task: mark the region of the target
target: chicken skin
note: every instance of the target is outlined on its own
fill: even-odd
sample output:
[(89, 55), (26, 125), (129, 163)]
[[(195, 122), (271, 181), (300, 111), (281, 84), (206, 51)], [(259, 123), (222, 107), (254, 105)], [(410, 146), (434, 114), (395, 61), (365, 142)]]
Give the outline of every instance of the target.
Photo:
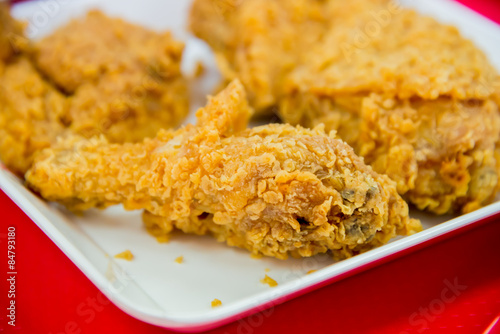
[(345, 258), (385, 243), (396, 235), (408, 235), (421, 230), (420, 222), (409, 217), (407, 204), (397, 193), (395, 183), (385, 176), (377, 174), (342, 141), (336, 138), (334, 133), (326, 134), (321, 126), (311, 130), (289, 125), (272, 124), (246, 130), (251, 113), (243, 86), (236, 80), (215, 97), (210, 98), (208, 105), (197, 112), (198, 123), (173, 131), (161, 131), (156, 138), (133, 144), (111, 144), (102, 136), (86, 140), (75, 136), (60, 139), (57, 144), (38, 155), (33, 167), (27, 174), (27, 184), (47, 200), (60, 202), (72, 210), (81, 211), (94, 207), (102, 208), (121, 203), (127, 210), (144, 209), (144, 221), (149, 231), (157, 236), (166, 236), (174, 229), (196, 234), (210, 234), (229, 245), (245, 248), (256, 255), (264, 255), (284, 259), (288, 256), (305, 257), (330, 251), (337, 258)]
[(461, 36), (457, 29), (403, 8), (398, 2), (385, 0), (321, 0), (195, 0), (191, 14), (191, 29), (196, 35), (209, 43), (214, 50), (222, 73), (227, 80), (239, 77), (249, 92), (251, 104), (261, 113), (276, 111), (285, 122), (312, 128), (323, 123), (327, 131), (336, 130), (339, 136), (354, 148), (377, 172), (386, 174), (398, 183), (398, 192), (420, 209), (440, 214), (472, 211), (491, 202), (499, 188), (500, 163), (499, 156), (499, 125), (500, 81), (498, 73), (485, 56), (474, 44)]

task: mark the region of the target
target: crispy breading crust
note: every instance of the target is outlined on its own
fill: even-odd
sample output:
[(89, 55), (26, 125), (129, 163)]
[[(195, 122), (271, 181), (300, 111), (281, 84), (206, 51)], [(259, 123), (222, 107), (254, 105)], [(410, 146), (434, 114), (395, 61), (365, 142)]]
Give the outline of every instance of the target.
[(90, 136), (102, 133), (113, 142), (139, 141), (148, 136), (154, 136), (161, 128), (172, 128), (178, 126), (188, 113), (188, 98), (187, 83), (181, 72), (181, 60), (184, 47), (184, 43), (174, 40), (169, 32), (157, 33), (119, 19), (110, 18), (98, 11), (91, 11), (85, 18), (74, 20), (51, 35), (38, 42), (35, 47), (35, 59), (38, 69), (61, 89), (72, 96), (72, 105), (69, 113), (74, 131)]
[(10, 16), (9, 5), (4, 2), (0, 2), (0, 72), (2, 67), (2, 63), (9, 60), (18, 53), (26, 49), (27, 47), (27, 42), (23, 35), (24, 25), (21, 23), (16, 21)]
[(22, 175), (28, 170), (32, 163), (34, 153), (49, 146), (55, 141), (56, 137), (64, 132), (66, 127), (65, 121), (68, 111), (67, 98), (45, 81), (34, 68), (31, 62), (25, 57), (21, 57), (8, 64), (0, 78), (0, 158), (7, 167), (14, 172)]
[(398, 190), (420, 209), (427, 209), (442, 215), (450, 210), (468, 212), (475, 210), (488, 203), (494, 199), (499, 182), (499, 170), (497, 165), (500, 157), (497, 145), (500, 141), (500, 115), (497, 104), (490, 100), (474, 100), (466, 102), (443, 98), (433, 101), (400, 101), (376, 95), (364, 100), (361, 118), (361, 134), (357, 149), (373, 167), (376, 171), (383, 171), (398, 183)]
[[(115, 19), (109, 18), (99, 12), (90, 12), (85, 19), (75, 20), (35, 45), (28, 43), (22, 34), (22, 26), (10, 17), (7, 6), (0, 5), (0, 47), (4, 39), (12, 50), (0, 62), (0, 158), (8, 168), (19, 175), (24, 175), (30, 166), (35, 153), (53, 143), (56, 137), (70, 131), (89, 138), (103, 133), (111, 142), (136, 142), (148, 137), (154, 137), (160, 129), (176, 127), (188, 113), (188, 100), (187, 83), (180, 71), (183, 44), (174, 40), (169, 33), (158, 33)], [(32, 64), (32, 56), (36, 59), (36, 66)], [(16, 39), (11, 36), (15, 31)]]
[(250, 114), (243, 87), (237, 80), (216, 97), (211, 98), (207, 107), (198, 111), (198, 124), (172, 132), (163, 131), (154, 139), (146, 140), (140, 144), (111, 145), (102, 137), (88, 140), (72, 137), (60, 141), (52, 148), (43, 151), (27, 175), (28, 185), (48, 200), (59, 201), (75, 211), (121, 203), (128, 209), (145, 209), (144, 220), (149, 230), (156, 236), (169, 233), (175, 228), (187, 233), (204, 234), (209, 233), (232, 246), (247, 248), (250, 252), (284, 259), (288, 256), (309, 256), (330, 251), (338, 258), (348, 257), (384, 243), (398, 234), (408, 235), (421, 229), (420, 223), (408, 217), (408, 206), (397, 193), (395, 183), (385, 176), (377, 174), (356, 155), (351, 148), (332, 134), (328, 136), (321, 127), (312, 130), (288, 125), (268, 125), (245, 130)]
[[(386, 173), (398, 182), (398, 190), (417, 206), (439, 214), (451, 212), (467, 212), (489, 203), (495, 196), (498, 186), (497, 148), (499, 141), (497, 127), (500, 80), (496, 71), (482, 52), (471, 42), (463, 38), (456, 28), (440, 24), (433, 19), (402, 8), (396, 2), (383, 0), (324, 1), (308, 0), (244, 0), (236, 2), (224, 15), (227, 20), (223, 23), (215, 16), (207, 15), (207, 9), (218, 0), (196, 0), (191, 15), (191, 28), (196, 35), (206, 40), (214, 48), (223, 74), (229, 79), (239, 76), (250, 93), (252, 105), (266, 113), (273, 106), (285, 122), (309, 127), (324, 124), (327, 130), (334, 130), (381, 173)], [(423, 153), (419, 144), (431, 138), (454, 137), (458, 134), (467, 135), (460, 143), (441, 141), (442, 147), (430, 145), (432, 151)], [(372, 94), (377, 94), (396, 106), (415, 106), (424, 113), (402, 113), (391, 106), (373, 102)], [(211, 25), (223, 26), (232, 33), (209, 35), (209, 31), (202, 29)], [(433, 116), (456, 121), (443, 123), (436, 127), (425, 118)], [(454, 170), (465, 177), (460, 184), (446, 175)], [(408, 138), (405, 127), (419, 128), (416, 138)], [(392, 124), (389, 136), (385, 118), (398, 119), (399, 125)], [(473, 127), (482, 122), (489, 123), (482, 134)], [(402, 169), (396, 162), (406, 161), (408, 169)], [(473, 157), (474, 162), (464, 162), (463, 156)], [(485, 188), (478, 192), (478, 185)], [(428, 124), (425, 130), (420, 124)]]
[(248, 1), (226, 0), (196, 0), (192, 8), (190, 20), (191, 30), (199, 37), (208, 42), (215, 52), (219, 67), (227, 82), (237, 77), (243, 82), (248, 91), (251, 104), (256, 108), (257, 113), (263, 112), (276, 104), (285, 76), (295, 67), (304, 51), (320, 37), (326, 17), (320, 1), (299, 0), (295, 1), (280, 0), (272, 1), (262, 0)]

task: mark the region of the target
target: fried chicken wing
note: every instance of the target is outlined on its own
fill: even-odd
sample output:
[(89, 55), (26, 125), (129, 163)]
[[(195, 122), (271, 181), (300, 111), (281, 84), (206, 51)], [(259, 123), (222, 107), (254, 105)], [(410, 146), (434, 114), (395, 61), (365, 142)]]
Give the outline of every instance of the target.
[(136, 144), (109, 144), (104, 137), (83, 140), (75, 136), (60, 140), (57, 144), (41, 153), (27, 175), (28, 185), (48, 200), (61, 202), (73, 210), (83, 210), (94, 207), (102, 208), (121, 203), (128, 209), (144, 209), (144, 223), (154, 235), (167, 235), (174, 229), (196, 234), (211, 234), (230, 245), (245, 248), (255, 253), (284, 259), (288, 256), (309, 256), (330, 251), (338, 258), (348, 257), (386, 242), (398, 234), (407, 235), (422, 229), (419, 222), (409, 218), (407, 205), (397, 193), (395, 183), (385, 176), (377, 174), (342, 141), (325, 133), (322, 127), (309, 130), (301, 127), (273, 124), (245, 130), (251, 112), (242, 85), (236, 80), (197, 113), (198, 123), (175, 131), (163, 131), (155, 138)]
[[(0, 159), (14, 172), (22, 176), (29, 169), (34, 155), (41, 149), (50, 146), (59, 135), (72, 132), (89, 138), (103, 133), (112, 143), (136, 142), (148, 137), (154, 137), (161, 128), (175, 128), (188, 113), (188, 100), (187, 83), (179, 69), (184, 45), (174, 40), (169, 33), (157, 33), (116, 19), (112, 19), (99, 12), (91, 11), (85, 19), (76, 20), (38, 43), (28, 43), (22, 34), (22, 26), (10, 17), (7, 6), (0, 5), (0, 46), (15, 48), (1, 56), (0, 77)], [(10, 36), (15, 33), (17, 40)]]
[[(311, 127), (324, 124), (327, 130), (334, 130), (374, 167), (377, 172), (387, 174), (398, 182), (398, 191), (419, 208), (440, 214), (472, 210), (491, 202), (498, 189), (498, 110), (500, 91), (498, 74), (485, 55), (471, 42), (462, 37), (456, 28), (440, 24), (433, 19), (402, 8), (396, 2), (384, 0), (323, 1), (297, 0), (252, 0), (234, 1), (223, 7), (218, 0), (196, 0), (191, 13), (191, 28), (196, 35), (204, 39), (214, 48), (222, 73), (229, 80), (238, 76), (249, 91), (252, 105), (263, 112), (276, 109), (284, 122)], [(450, 174), (450, 168), (464, 177), (459, 183)], [(223, 15), (207, 15), (215, 8), (224, 8)], [(204, 27), (215, 26), (213, 35)], [(470, 157), (473, 162), (464, 163), (464, 156)], [(395, 162), (405, 161), (403, 168)], [(485, 188), (478, 192), (478, 184)]]

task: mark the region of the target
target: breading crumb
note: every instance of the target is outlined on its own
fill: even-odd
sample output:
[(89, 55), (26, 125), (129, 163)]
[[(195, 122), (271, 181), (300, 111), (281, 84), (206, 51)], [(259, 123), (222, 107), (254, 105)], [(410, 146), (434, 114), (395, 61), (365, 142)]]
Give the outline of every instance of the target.
[(267, 268), (266, 267), (265, 272), (270, 272), (270, 270), (271, 269)]
[(266, 284), (267, 284), (271, 287), (275, 287), (279, 284), (276, 281), (267, 275), (265, 275), (264, 279), (261, 279), (261, 283)]
[(184, 260), (183, 256), (180, 256), (176, 258), (175, 261), (176, 262), (180, 264), (182, 264)]
[(134, 258), (134, 256), (130, 250), (125, 250), (125, 251), (115, 255), (114, 257), (118, 259), (122, 259), (128, 261), (132, 261)]
[(218, 299), (214, 299), (211, 303), (212, 308), (218, 307), (222, 305), (222, 302)]
[(158, 243), (168, 243), (170, 240), (169, 236), (165, 235), (160, 235), (162, 236), (157, 236), (156, 239)]
[(317, 271), (318, 270), (309, 270), (306, 274), (308, 275), (313, 273)]

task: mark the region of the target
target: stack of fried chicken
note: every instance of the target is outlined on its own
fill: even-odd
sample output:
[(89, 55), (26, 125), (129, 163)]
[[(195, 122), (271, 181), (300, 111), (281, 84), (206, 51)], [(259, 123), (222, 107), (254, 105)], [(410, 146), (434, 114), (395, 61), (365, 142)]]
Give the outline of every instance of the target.
[[(408, 201), (419, 209), (437, 214), (469, 212), (492, 202), (500, 185), (500, 78), (483, 53), (455, 29), (386, 0), (194, 0), (190, 18), (192, 31), (212, 47), (225, 80), (222, 91), (197, 112), (197, 124), (174, 129), (188, 112), (187, 81), (179, 70), (184, 46), (168, 33), (156, 33), (94, 11), (40, 41), (32, 42), (22, 36), (23, 25), (10, 18), (7, 7), (0, 7), (0, 157), (9, 168), (26, 178), (28, 186), (49, 201), (57, 201), (77, 212), (119, 204), (130, 210), (143, 210), (143, 221), (152, 235), (166, 237), (176, 230), (197, 234), (210, 234), (232, 246), (245, 248), (254, 254), (280, 258), (308, 256), (328, 252), (340, 260), (386, 243), (397, 235), (409, 235), (422, 230), (420, 222), (409, 217)], [(248, 129), (251, 116), (277, 113), (286, 124), (271, 124)]]

